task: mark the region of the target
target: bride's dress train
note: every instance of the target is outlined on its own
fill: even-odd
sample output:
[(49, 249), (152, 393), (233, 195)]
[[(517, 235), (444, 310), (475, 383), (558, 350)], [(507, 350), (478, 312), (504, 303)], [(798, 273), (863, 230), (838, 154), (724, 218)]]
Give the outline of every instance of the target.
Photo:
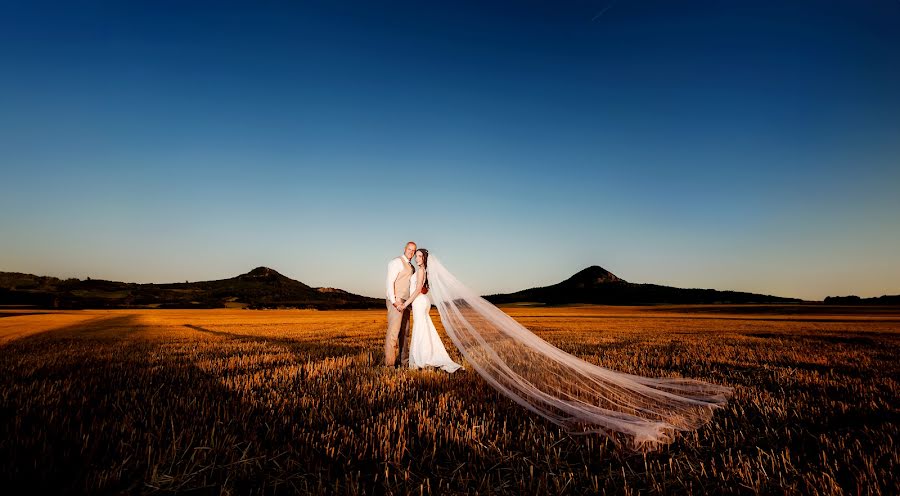
[(452, 374), (462, 366), (452, 360), (442, 342), (429, 313), (432, 305), (428, 294), (420, 294), (413, 300), (412, 307), (413, 324), (409, 352), (409, 368), (414, 369), (418, 368), (433, 367), (439, 368)]
[[(675, 432), (698, 429), (711, 419), (714, 410), (723, 408), (734, 388), (694, 379), (678, 377), (647, 377), (616, 371), (583, 360), (554, 346), (528, 330), (508, 315), (461, 283), (431, 254), (428, 260), (427, 274), (430, 287), (427, 297), (438, 308), (444, 329), (470, 366), (493, 387), (522, 406), (562, 427), (565, 431), (574, 434), (603, 433), (617, 443), (623, 436), (635, 448), (650, 448), (673, 441)], [(426, 318), (415, 318), (415, 327), (429, 321), (425, 302), (414, 301)]]

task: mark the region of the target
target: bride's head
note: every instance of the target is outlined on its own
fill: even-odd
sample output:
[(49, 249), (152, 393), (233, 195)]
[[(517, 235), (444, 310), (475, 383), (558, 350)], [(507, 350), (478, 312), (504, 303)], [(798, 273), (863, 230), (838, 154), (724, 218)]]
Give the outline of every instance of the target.
[(428, 253), (428, 249), (418, 249), (415, 254), (416, 264), (424, 268), (427, 268)]

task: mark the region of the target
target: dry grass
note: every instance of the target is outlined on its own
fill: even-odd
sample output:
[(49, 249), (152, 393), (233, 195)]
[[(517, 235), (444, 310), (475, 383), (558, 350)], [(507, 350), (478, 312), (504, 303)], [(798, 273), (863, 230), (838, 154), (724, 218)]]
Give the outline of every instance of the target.
[(640, 375), (694, 377), (737, 387), (733, 400), (705, 429), (682, 436), (664, 450), (643, 455), (620, 451), (602, 437), (571, 437), (495, 392), (473, 372), (397, 371), (381, 367), (384, 311), (296, 311), (202, 310), (88, 311), (0, 318), (0, 485), (54, 493), (159, 493), (184, 492), (244, 494), (287, 492), (452, 494), (456, 493), (719, 493), (898, 494), (898, 350), (900, 346), (900, 309), (876, 314), (787, 315), (696, 312), (618, 307), (549, 308), (506, 308), (514, 317), (555, 345), (597, 364)]

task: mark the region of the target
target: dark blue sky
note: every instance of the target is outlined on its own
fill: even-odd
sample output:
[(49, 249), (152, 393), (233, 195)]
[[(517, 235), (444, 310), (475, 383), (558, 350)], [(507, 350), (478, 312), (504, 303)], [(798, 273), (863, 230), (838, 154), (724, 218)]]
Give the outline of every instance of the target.
[(751, 291), (817, 299), (833, 294), (900, 294), (900, 193), (900, 1), (663, 2), (622, 0), (612, 2), (163, 2), (0, 2), (0, 233), (0, 270), (149, 282), (225, 278), (264, 264), (305, 282), (380, 296), (385, 263), (411, 238), (436, 252), (465, 282), (486, 293), (555, 283), (587, 265), (599, 264), (630, 281)]

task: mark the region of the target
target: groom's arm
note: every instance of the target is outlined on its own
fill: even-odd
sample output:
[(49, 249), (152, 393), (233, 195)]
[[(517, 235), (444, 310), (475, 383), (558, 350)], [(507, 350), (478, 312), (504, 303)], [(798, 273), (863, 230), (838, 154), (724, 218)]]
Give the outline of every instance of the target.
[(394, 287), (394, 282), (402, 269), (402, 265), (400, 264), (399, 260), (395, 258), (390, 261), (388, 265), (386, 284), (386, 291), (387, 297), (392, 305), (396, 302)]

